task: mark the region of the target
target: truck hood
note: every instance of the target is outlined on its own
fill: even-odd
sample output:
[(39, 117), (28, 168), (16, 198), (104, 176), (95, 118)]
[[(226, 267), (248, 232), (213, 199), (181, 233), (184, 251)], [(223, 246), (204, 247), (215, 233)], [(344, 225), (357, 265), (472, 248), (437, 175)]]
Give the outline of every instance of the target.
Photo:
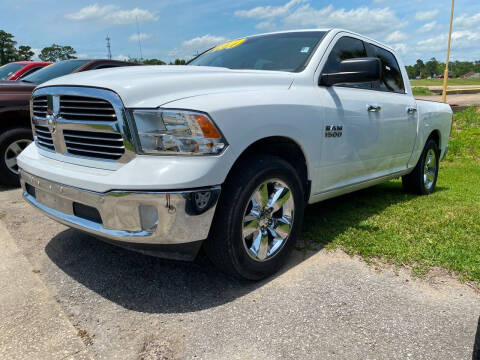
[(83, 86), (109, 89), (115, 91), (122, 99), (126, 107), (157, 107), (172, 101), (184, 98), (214, 93), (238, 91), (255, 91), (275, 88), (288, 89), (294, 78), (294, 74), (285, 72), (254, 70), (233, 70), (225, 68), (196, 66), (173, 66), (157, 65), (155, 66), (146, 66), (126, 67), (88, 71), (60, 77), (44, 83), (38, 87), (59, 86)]

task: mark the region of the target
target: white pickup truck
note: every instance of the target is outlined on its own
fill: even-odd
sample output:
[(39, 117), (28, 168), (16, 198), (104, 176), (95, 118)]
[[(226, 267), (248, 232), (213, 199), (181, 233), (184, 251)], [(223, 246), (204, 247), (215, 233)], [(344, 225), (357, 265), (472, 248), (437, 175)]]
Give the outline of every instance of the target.
[(31, 100), (32, 125), (35, 141), (23, 151), (18, 160), (25, 200), (53, 219), (118, 245), (154, 255), (179, 259), (193, 259), (202, 246), (212, 261), (222, 270), (235, 276), (256, 280), (272, 274), (282, 265), (301, 233), (304, 206), (402, 176), (404, 188), (418, 194), (429, 194), (435, 189), (440, 161), (447, 152), (452, 119), (451, 109), (447, 104), (415, 100), (402, 62), (392, 49), (366, 37), (345, 30), (331, 29), (280, 32), (247, 37), (216, 46), (197, 57), (186, 66), (146, 66), (98, 70), (61, 77), (36, 87)]

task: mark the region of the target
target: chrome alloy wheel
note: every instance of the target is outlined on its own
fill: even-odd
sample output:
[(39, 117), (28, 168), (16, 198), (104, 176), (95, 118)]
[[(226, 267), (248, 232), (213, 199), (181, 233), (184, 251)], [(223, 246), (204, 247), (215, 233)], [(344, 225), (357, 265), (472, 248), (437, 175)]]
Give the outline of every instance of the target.
[(247, 204), (244, 214), (242, 228), (242, 233), (243, 243), (248, 254), (252, 259), (261, 262), (269, 259), (278, 254), (286, 242), (290, 234), (293, 225), (295, 204), (291, 191), (285, 183), (277, 179), (271, 179), (262, 183), (252, 194)]
[(426, 155), (424, 167), (424, 172), (423, 176), (424, 180), (424, 185), (426, 190), (430, 190), (433, 187), (435, 180), (437, 169), (437, 161), (436, 157), (437, 157), (435, 152), (433, 148), (430, 148)]
[(29, 139), (19, 139), (10, 144), (7, 148), (4, 155), (4, 160), (7, 167), (14, 174), (18, 175), (17, 156), (33, 141)]

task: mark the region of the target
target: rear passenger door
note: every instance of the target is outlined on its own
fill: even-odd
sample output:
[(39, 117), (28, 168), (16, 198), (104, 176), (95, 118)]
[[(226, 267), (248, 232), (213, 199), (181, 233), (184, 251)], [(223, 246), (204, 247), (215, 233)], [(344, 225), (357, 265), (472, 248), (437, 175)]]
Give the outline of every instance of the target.
[(382, 153), (389, 157), (385, 159), (386, 168), (392, 171), (397, 171), (405, 168), (412, 153), (415, 142), (417, 131), (417, 123), (416, 102), (412, 95), (406, 93), (405, 82), (398, 62), (393, 53), (388, 50), (373, 44), (366, 43), (366, 48), (368, 56), (379, 58), (382, 65), (383, 79), (372, 84), (373, 88), (376, 92), (376, 100), (381, 109), (381, 126), (383, 135), (379, 139)]

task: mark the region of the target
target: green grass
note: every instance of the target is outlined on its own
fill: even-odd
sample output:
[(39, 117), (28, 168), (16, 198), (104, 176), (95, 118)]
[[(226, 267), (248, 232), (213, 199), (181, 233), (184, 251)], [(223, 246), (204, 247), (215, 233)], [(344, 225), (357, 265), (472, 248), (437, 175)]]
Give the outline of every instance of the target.
[[(423, 79), (419, 80), (411, 80), (411, 85), (414, 86), (443, 86), (443, 79)], [(480, 88), (480, 78), (474, 79), (464, 79), (457, 78), (453, 79), (448, 79), (448, 84), (449, 86), (458, 85), (478, 85)]]
[(426, 87), (415, 87), (411, 89), (413, 90), (412, 91), (414, 96), (423, 95), (433, 95), (433, 93)]
[(473, 108), (456, 114), (450, 143), (451, 149), (446, 160), (441, 163), (436, 192), (429, 196), (417, 196), (403, 193), (400, 180), (390, 181), (368, 189), (320, 203), (307, 208), (303, 230), (303, 239), (324, 245), (329, 249), (340, 248), (350, 254), (357, 254), (368, 260), (380, 260), (391, 264), (411, 266), (413, 275), (424, 275), (433, 267), (438, 266), (459, 275), (461, 280), (472, 280), (480, 284), (480, 114)]

